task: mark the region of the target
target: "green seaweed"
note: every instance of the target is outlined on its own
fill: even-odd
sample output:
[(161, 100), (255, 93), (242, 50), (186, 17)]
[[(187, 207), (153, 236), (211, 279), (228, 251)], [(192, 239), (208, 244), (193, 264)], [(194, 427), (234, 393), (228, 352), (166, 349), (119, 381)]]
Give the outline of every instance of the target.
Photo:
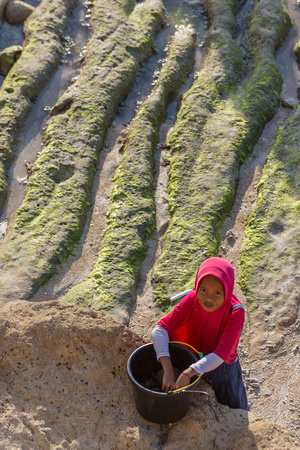
[[(300, 243), (299, 235), (300, 225), (300, 180), (299, 176), (300, 160), (299, 142), (300, 136), (300, 107), (279, 127), (276, 138), (272, 146), (258, 186), (258, 200), (255, 208), (249, 219), (246, 227), (241, 259), (241, 273), (239, 282), (246, 296), (251, 312), (260, 305), (266, 304), (270, 306), (281, 297), (281, 307), (286, 303), (286, 292), (282, 292), (279, 287), (287, 276), (297, 277), (299, 271)], [(297, 293), (291, 290), (290, 295)]]
[[(281, 13), (274, 19), (270, 12), (272, 5), (267, 0), (256, 3), (246, 40), (250, 48), (251, 59), (246, 67), (243, 50), (236, 44), (231, 33), (234, 28), (232, 2), (211, 2), (211, 11), (214, 15), (209, 34), (210, 49), (205, 65), (197, 80), (184, 98), (174, 131), (168, 140), (171, 147), (169, 179), (169, 208), (171, 216), (170, 224), (164, 240), (164, 250), (154, 268), (152, 280), (154, 285), (157, 304), (164, 308), (168, 307), (170, 296), (181, 290), (192, 287), (197, 268), (203, 260), (217, 254), (221, 239), (219, 231), (233, 203), (239, 166), (256, 142), (265, 124), (273, 115), (278, 105), (281, 86), (281, 76), (274, 60), (274, 51), (288, 31), (289, 18), (280, 1), (273, 2), (273, 8)], [(272, 37), (264, 40), (266, 24), (268, 20), (272, 26)], [(257, 42), (261, 43), (259, 49), (251, 47)]]
[[(25, 275), (17, 288), (28, 297), (57, 270), (57, 266), (63, 263), (78, 243), (90, 204), (91, 189), (99, 152), (102, 147), (105, 133), (113, 118), (118, 105), (128, 92), (136, 76), (139, 66), (149, 51), (156, 33), (163, 23), (164, 10), (161, 1), (145, 2), (133, 10), (128, 20), (119, 19), (118, 26), (108, 37), (106, 42), (98, 38), (97, 17), (103, 14), (101, 1), (95, 3), (93, 14), (93, 24), (94, 32), (89, 44), (85, 58), (85, 64), (76, 82), (59, 100), (52, 110), (53, 115), (45, 134), (44, 146), (28, 180), (24, 201), (14, 216), (7, 235), (1, 246), (0, 262), (3, 276), (17, 270)], [(113, 40), (113, 58), (107, 59), (103, 49), (110, 46)], [(99, 34), (103, 32), (100, 21)]]
[[(59, 0), (52, 1), (53, 7), (49, 12), (49, 1), (45, 0), (40, 4), (27, 20), (24, 29), (25, 39), (21, 56), (13, 66), (3, 82), (0, 91), (1, 114), (0, 119), (0, 163), (6, 171), (13, 159), (18, 138), (18, 134), (22, 128), (31, 109), (34, 100), (61, 61), (62, 45), (59, 36), (62, 35), (67, 25), (68, 16), (76, 4), (76, 0), (63, 1)], [(1, 169), (0, 178), (0, 209), (2, 209), (7, 193), (7, 185), (5, 171)]]
[(153, 153), (157, 145), (159, 127), (165, 117), (167, 105), (183, 81), (185, 73), (190, 69), (192, 60), (194, 41), (194, 33), (192, 29), (186, 28), (175, 34), (168, 56), (159, 76), (153, 91), (149, 97), (141, 106), (130, 128), (124, 155), (122, 162), (115, 174), (107, 227), (100, 249), (98, 259), (93, 270), (84, 282), (74, 288), (64, 297), (64, 301), (76, 304), (89, 304), (94, 308), (121, 315), (121, 320), (128, 322), (129, 316), (135, 297), (135, 292), (141, 264), (147, 253), (147, 239), (152, 236), (155, 229), (154, 172)]

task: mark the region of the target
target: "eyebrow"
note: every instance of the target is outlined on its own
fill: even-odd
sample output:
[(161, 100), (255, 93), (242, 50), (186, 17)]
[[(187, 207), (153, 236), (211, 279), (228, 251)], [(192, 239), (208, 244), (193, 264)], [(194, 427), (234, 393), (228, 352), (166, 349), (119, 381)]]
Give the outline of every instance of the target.
[[(226, 288), (223, 287), (215, 289), (215, 291), (220, 291), (225, 294), (225, 289)], [(207, 288), (207, 286), (203, 285), (202, 286), (200, 282), (198, 290), (200, 288)]]

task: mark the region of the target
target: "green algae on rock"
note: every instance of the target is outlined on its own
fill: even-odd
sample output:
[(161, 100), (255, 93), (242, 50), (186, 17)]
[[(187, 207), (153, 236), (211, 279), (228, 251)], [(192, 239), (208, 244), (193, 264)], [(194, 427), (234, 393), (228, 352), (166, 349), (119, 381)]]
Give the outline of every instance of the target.
[(23, 50), (23, 47), (18, 45), (14, 45), (6, 48), (0, 53), (0, 74), (4, 76), (6, 76), (14, 64), (20, 56)]
[(300, 41), (298, 41), (295, 45), (293, 50), (294, 52), (298, 62), (300, 62)]
[[(274, 307), (278, 315), (281, 308), (285, 309), (284, 314), (286, 321), (290, 319), (290, 324), (296, 322), (299, 303), (299, 283), (300, 273), (299, 269), (300, 249), (300, 152), (299, 144), (300, 139), (300, 106), (278, 130), (275, 141), (272, 146), (258, 186), (258, 200), (256, 206), (247, 223), (241, 259), (241, 267), (240, 284), (246, 296), (252, 320), (259, 314), (263, 321), (265, 317), (263, 313), (269, 307), (268, 315)], [(273, 324), (277, 323), (274, 317)]]
[(114, 178), (114, 186), (112, 194), (112, 201), (109, 211), (108, 225), (100, 248), (99, 257), (92, 272), (88, 276), (86, 281), (76, 286), (64, 297), (64, 301), (82, 305), (89, 305), (96, 309), (101, 309), (115, 315), (124, 322), (128, 322), (131, 308), (135, 299), (135, 292), (141, 265), (147, 251), (147, 240), (153, 232), (155, 227), (154, 176), (153, 154), (158, 142), (159, 127), (166, 114), (166, 107), (192, 67), (195, 32), (190, 27), (181, 27), (179, 31), (175, 33), (167, 58), (161, 70), (153, 92), (141, 106), (130, 128), (124, 155), (122, 162)]
[[(94, 4), (92, 21), (93, 35), (88, 45), (83, 68), (76, 82), (68, 93), (68, 101), (60, 108), (53, 109), (60, 114), (53, 115), (45, 134), (45, 146), (34, 166), (28, 182), (23, 203), (14, 216), (6, 237), (1, 245), (0, 263), (2, 275), (3, 297), (12, 295), (11, 288), (5, 280), (12, 279), (19, 273), (19, 283), (14, 286), (15, 293), (26, 299), (55, 272), (57, 264), (61, 264), (76, 245), (80, 237), (90, 203), (90, 193), (98, 157), (107, 128), (111, 122), (120, 101), (125, 97), (134, 81), (140, 64), (152, 50), (154, 36), (163, 23), (164, 7), (160, 0), (150, 0), (136, 6), (130, 15), (124, 20), (120, 18), (117, 28), (102, 42), (103, 30), (103, 1), (99, 1)], [(114, 10), (112, 3), (108, 15)], [(64, 102), (65, 95), (58, 103)], [(116, 1), (117, 9), (121, 5)]]
[(24, 31), (25, 39), (21, 56), (13, 66), (3, 82), (0, 92), (0, 210), (3, 206), (7, 191), (7, 186), (5, 173), (13, 159), (19, 132), (22, 128), (26, 118), (31, 109), (34, 100), (61, 61), (63, 46), (60, 38), (66, 27), (69, 14), (76, 4), (76, 0), (43, 0), (43, 2), (38, 6), (24, 25)]
[[(166, 234), (163, 251), (153, 270), (153, 282), (157, 301), (162, 306), (169, 306), (169, 296), (179, 291), (193, 287), (193, 280), (199, 264), (206, 258), (217, 254), (220, 241), (219, 230), (233, 203), (239, 166), (255, 143), (264, 125), (271, 117), (279, 103), (281, 84), (281, 76), (274, 59), (275, 48), (282, 42), (289, 29), (291, 23), (288, 15), (280, 0), (273, 2), (267, 0), (256, 3), (247, 35), (250, 59), (248, 66), (249, 75), (245, 75), (245, 67), (242, 49), (236, 44), (231, 33), (234, 28), (232, 2), (210, 2), (210, 12), (214, 14), (209, 34), (210, 47), (206, 63), (199, 77), (185, 97), (169, 142), (171, 148), (169, 182), (169, 207), (171, 215), (170, 225)], [(272, 30), (264, 40), (267, 26)], [(260, 44), (259, 49), (253, 46), (256, 39)], [(279, 17), (275, 17), (269, 12), (273, 9)]]

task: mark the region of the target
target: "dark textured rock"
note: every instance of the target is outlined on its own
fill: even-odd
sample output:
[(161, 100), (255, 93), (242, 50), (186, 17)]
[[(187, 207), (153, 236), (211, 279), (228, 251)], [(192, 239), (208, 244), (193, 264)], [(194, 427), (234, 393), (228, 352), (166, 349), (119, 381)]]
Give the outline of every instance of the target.
[(35, 8), (29, 4), (24, 2), (20, 0), (9, 0), (5, 10), (5, 14), (6, 20), (12, 24), (16, 24), (15, 25), (23, 23), (30, 15), (34, 10)]

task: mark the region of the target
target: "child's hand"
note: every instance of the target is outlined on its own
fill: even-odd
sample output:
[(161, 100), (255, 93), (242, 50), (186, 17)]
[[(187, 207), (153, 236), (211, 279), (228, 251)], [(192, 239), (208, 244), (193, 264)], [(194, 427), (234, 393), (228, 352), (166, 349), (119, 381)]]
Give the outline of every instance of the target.
[(159, 359), (159, 360), (162, 365), (163, 369), (163, 375), (162, 388), (161, 386), (162, 391), (168, 392), (169, 391), (174, 389), (174, 384), (175, 386), (176, 379), (173, 367), (169, 356), (164, 356)]
[(175, 385), (176, 379), (173, 368), (172, 366), (172, 371), (169, 373), (164, 372), (163, 379), (162, 387), (162, 391), (168, 392), (173, 390)]
[(174, 389), (175, 390), (182, 388), (189, 385), (191, 382), (191, 378), (197, 374), (193, 369), (189, 368), (185, 370), (179, 375), (179, 376), (175, 384)]

